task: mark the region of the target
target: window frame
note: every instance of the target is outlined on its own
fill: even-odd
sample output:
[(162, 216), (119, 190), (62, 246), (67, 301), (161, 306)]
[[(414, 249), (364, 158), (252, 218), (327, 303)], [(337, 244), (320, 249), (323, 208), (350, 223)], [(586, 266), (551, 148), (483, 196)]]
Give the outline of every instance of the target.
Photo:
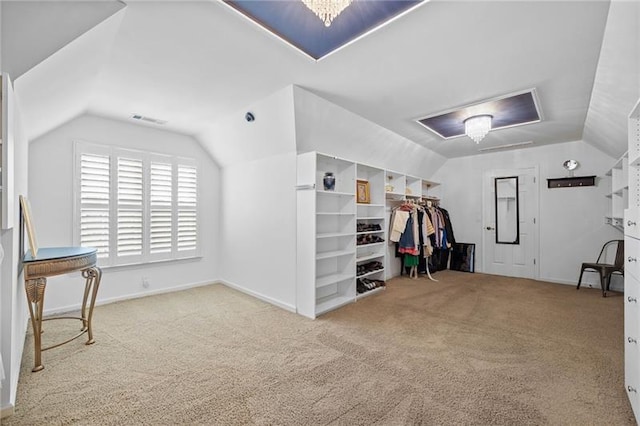
[[(115, 267), (141, 265), (150, 263), (185, 260), (201, 257), (201, 239), (200, 235), (201, 223), (201, 174), (199, 161), (193, 158), (148, 151), (136, 150), (113, 145), (107, 145), (76, 141), (74, 145), (73, 194), (73, 244), (79, 246), (81, 242), (81, 211), (82, 205), (80, 192), (81, 188), (81, 158), (83, 154), (103, 156), (109, 156), (110, 171), (109, 180), (110, 187), (109, 196), (109, 249), (108, 256), (98, 258), (98, 264), (102, 267)], [(118, 158), (128, 158), (142, 161), (143, 189), (142, 216), (142, 255), (118, 256), (117, 252), (118, 234), (118, 195)], [(151, 202), (150, 198), (151, 180), (151, 162), (158, 163), (171, 164), (172, 197), (171, 206), (172, 229), (171, 234), (171, 252), (151, 254), (150, 224), (151, 216)], [(177, 246), (178, 218), (178, 166), (195, 167), (196, 175), (196, 249), (179, 251)]]

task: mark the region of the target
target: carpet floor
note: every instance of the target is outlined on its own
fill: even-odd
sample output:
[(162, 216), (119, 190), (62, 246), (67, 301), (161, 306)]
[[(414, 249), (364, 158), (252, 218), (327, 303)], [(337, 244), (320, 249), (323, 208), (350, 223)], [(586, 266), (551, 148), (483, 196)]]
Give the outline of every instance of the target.
[[(636, 424), (624, 390), (623, 295), (617, 292), (603, 299), (599, 290), (495, 276), (445, 271), (437, 273), (438, 284), (424, 279), (397, 278), (389, 281), (386, 290), (311, 321), (218, 284), (178, 292), (126, 301), (97, 307), (94, 317), (96, 344), (88, 348), (81, 339), (43, 354), (44, 371), (32, 374), (33, 352), (31, 329), (27, 337), (14, 416), (3, 419), (2, 425), (67, 424), (100, 425), (248, 424), (269, 425), (536, 424), (624, 425)], [(66, 321), (45, 322), (44, 342), (63, 340), (78, 324)]]

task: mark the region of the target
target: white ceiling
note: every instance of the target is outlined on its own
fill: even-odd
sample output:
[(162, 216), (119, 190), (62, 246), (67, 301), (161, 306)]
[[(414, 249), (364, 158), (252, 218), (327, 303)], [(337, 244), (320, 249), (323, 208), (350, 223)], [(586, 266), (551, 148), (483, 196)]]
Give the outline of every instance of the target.
[[(304, 56), (218, 1), (135, 1), (85, 35), (65, 47), (64, 66), (51, 66), (54, 55), (22, 76), (29, 100), (22, 103), (34, 138), (78, 114), (78, 110), (126, 120), (133, 112), (169, 121), (162, 128), (206, 138), (206, 130), (213, 123), (289, 85), (300, 86), (449, 158), (477, 154), (479, 146), (466, 137), (444, 141), (415, 123), (414, 119), (488, 98), (536, 87), (544, 118), (543, 122), (491, 133), (481, 144), (481, 148), (533, 140), (536, 146), (582, 139), (586, 119), (588, 124), (584, 139), (615, 158), (625, 150), (624, 117), (614, 123), (602, 119), (603, 111), (612, 110), (624, 115), (640, 94), (638, 42), (626, 39), (638, 33), (640, 10), (637, 1), (615, 1), (615, 22), (609, 22), (603, 57), (608, 63), (598, 65), (610, 2), (588, 1), (432, 1), (317, 63)], [(72, 96), (53, 96), (45, 89), (52, 79), (67, 89)], [(75, 18), (80, 29), (101, 19), (97, 13)], [(596, 73), (598, 93), (621, 92), (614, 100), (592, 95)], [(92, 64), (86, 74), (69, 73), (69, 66), (82, 67), (88, 60)], [(35, 71), (49, 63), (47, 72)], [(587, 115), (590, 108), (599, 113)], [(48, 109), (55, 117), (47, 116)]]

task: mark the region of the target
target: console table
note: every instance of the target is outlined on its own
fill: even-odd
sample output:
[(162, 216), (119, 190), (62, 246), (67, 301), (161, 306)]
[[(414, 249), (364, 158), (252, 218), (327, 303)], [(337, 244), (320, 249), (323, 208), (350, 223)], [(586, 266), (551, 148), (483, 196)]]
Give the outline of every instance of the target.
[[(96, 248), (72, 247), (57, 247), (53, 248), (39, 248), (36, 258), (28, 251), (23, 260), (25, 287), (34, 335), (34, 347), (35, 355), (33, 373), (44, 369), (41, 358), (41, 353), (69, 342), (87, 333), (88, 335), (87, 345), (94, 344), (92, 329), (92, 317), (102, 273), (100, 268), (96, 266), (97, 252)], [(47, 277), (69, 273), (80, 270), (86, 281), (80, 317), (64, 316), (43, 319), (42, 317)], [(81, 331), (73, 337), (63, 342), (42, 349), (42, 322), (56, 319), (76, 319), (82, 321)]]
[[(88, 336), (87, 345), (93, 344), (92, 322), (93, 312), (102, 274), (101, 270), (97, 265), (97, 249), (81, 247), (62, 247), (42, 248), (38, 247), (30, 211), (30, 204), (24, 196), (20, 195), (19, 253), (24, 253), (25, 228), (30, 250), (24, 254), (21, 264), (24, 272), (25, 288), (34, 336), (34, 364), (33, 373), (44, 369), (41, 357), (43, 351), (57, 347), (70, 342), (87, 332)], [(62, 316), (43, 319), (44, 298), (48, 277), (74, 272), (79, 270), (86, 281), (80, 317)], [(55, 319), (76, 319), (82, 321), (82, 327), (80, 333), (65, 341), (42, 349), (42, 322)]]

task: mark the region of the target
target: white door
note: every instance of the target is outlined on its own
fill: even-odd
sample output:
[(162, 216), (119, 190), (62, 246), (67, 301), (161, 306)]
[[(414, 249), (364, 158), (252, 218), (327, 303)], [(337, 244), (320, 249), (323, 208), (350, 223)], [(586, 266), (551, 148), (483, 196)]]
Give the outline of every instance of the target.
[[(485, 273), (507, 276), (529, 278), (534, 279), (538, 277), (538, 226), (537, 222), (538, 202), (538, 171), (537, 167), (522, 169), (491, 170), (484, 173), (483, 182), (483, 269)], [(511, 199), (508, 205), (500, 197), (496, 201), (496, 178), (499, 189), (504, 182), (515, 182), (515, 179), (501, 179), (501, 178), (517, 177), (518, 231), (514, 230), (516, 226), (503, 223), (501, 229), (498, 222), (499, 235), (502, 242), (496, 242), (496, 204), (498, 208), (498, 215), (504, 218), (505, 210), (513, 211), (515, 204), (514, 197), (507, 197)], [(505, 232), (510, 232), (513, 227), (513, 235), (505, 237)]]

